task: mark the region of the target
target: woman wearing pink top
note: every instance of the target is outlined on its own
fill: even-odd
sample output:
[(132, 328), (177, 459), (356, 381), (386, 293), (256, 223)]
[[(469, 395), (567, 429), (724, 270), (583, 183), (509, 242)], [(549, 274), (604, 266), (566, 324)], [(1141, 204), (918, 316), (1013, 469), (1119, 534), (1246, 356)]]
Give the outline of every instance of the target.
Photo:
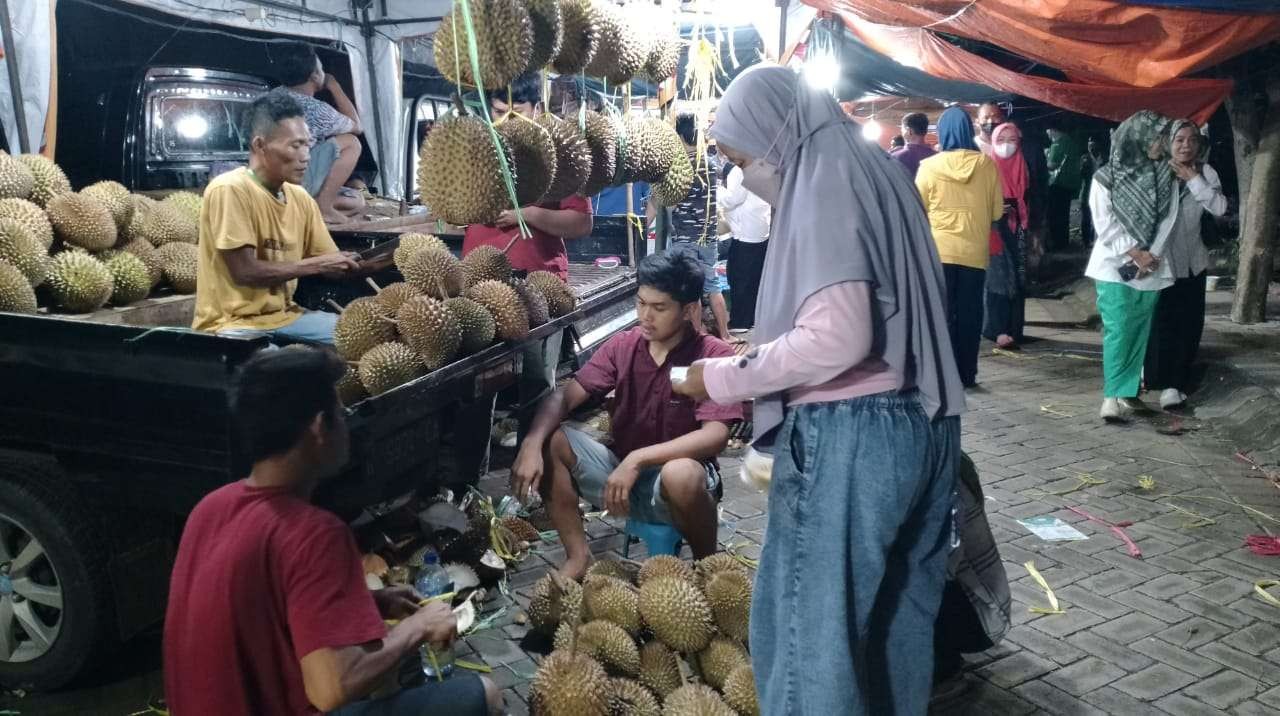
[(761, 713), (925, 713), (930, 694), (934, 621), (942, 595), (952, 531), (952, 498), (964, 396), (946, 331), (943, 273), (916, 188), (897, 162), (864, 140), (829, 95), (809, 87), (784, 67), (762, 66), (745, 71), (727, 88), (711, 132), (725, 156), (743, 169), (745, 186), (777, 209), (756, 312), (755, 349), (744, 358), (717, 359), (694, 365), (676, 391), (725, 403), (754, 397), (755, 449), (774, 453), (767, 536), (753, 598), (750, 639)]

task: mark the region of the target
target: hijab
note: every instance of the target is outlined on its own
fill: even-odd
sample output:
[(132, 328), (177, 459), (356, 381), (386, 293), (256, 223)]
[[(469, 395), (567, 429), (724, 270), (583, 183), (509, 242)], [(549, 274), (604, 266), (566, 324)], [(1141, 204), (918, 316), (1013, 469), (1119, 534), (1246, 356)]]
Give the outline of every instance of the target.
[[(793, 328), (796, 316), (807, 297), (828, 286), (849, 281), (869, 281), (874, 295), (872, 352), (903, 376), (905, 388), (917, 388), (923, 407), (932, 418), (961, 414), (965, 396), (953, 360), (946, 322), (943, 272), (918, 191), (899, 163), (862, 137), (859, 129), (827, 93), (809, 87), (791, 70), (775, 65), (758, 65), (742, 73), (729, 85), (717, 108), (717, 119), (710, 132), (715, 139), (759, 161), (777, 166), (782, 179), (759, 295), (770, 297), (757, 304), (755, 336), (761, 343), (774, 340)], [(781, 393), (758, 397), (753, 410), (757, 436), (766, 436), (783, 421), (784, 397)]]
[(978, 147), (974, 140), (974, 130), (972, 121), (967, 112), (961, 106), (952, 106), (943, 112), (937, 123), (937, 132), (939, 139), (939, 146), (942, 151), (959, 150), (967, 150), (978, 151)]
[(1202, 166), (1207, 162), (1209, 151), (1209, 145), (1199, 131), (1199, 127), (1194, 121), (1187, 119), (1178, 119), (1173, 121), (1168, 132), (1166, 148), (1171, 158), (1173, 151), (1173, 142), (1178, 132), (1185, 128), (1191, 128), (1197, 137), (1198, 147), (1197, 155), (1195, 161), (1198, 165)]
[(1126, 231), (1144, 249), (1149, 248), (1155, 239), (1161, 222), (1171, 209), (1175, 185), (1175, 176), (1167, 159), (1151, 160), (1148, 155), (1149, 146), (1162, 136), (1168, 144), (1168, 131), (1173, 124), (1172, 119), (1148, 110), (1141, 110), (1122, 122), (1113, 133), (1109, 163), (1097, 170), (1093, 179), (1109, 190), (1112, 211)]
[(1028, 213), (1026, 198), (1029, 181), (1027, 165), (1021, 149), (1021, 133), (1017, 126), (1012, 123), (1005, 123), (998, 126), (992, 133), (992, 146), (999, 144), (1002, 135), (1007, 141), (1011, 140), (1017, 148), (1013, 155), (1007, 158), (1002, 158), (993, 150), (989, 157), (995, 162), (1001, 181), (1004, 199), (1015, 201), (1018, 211), (1017, 227), (1025, 229), (1028, 223)]

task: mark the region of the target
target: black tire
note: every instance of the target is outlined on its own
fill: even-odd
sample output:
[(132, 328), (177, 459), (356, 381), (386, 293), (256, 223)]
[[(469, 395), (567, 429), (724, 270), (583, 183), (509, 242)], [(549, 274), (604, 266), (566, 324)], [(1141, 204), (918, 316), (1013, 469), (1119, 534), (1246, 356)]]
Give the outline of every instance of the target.
[(39, 541), (62, 589), (62, 607), (59, 631), (51, 646), (40, 656), (21, 662), (0, 659), (0, 684), (7, 688), (40, 691), (56, 689), (74, 680), (88, 666), (115, 648), (117, 642), (113, 593), (109, 576), (110, 540), (103, 537), (101, 520), (86, 505), (66, 476), (52, 463), (0, 452), (0, 516), (18, 524)]

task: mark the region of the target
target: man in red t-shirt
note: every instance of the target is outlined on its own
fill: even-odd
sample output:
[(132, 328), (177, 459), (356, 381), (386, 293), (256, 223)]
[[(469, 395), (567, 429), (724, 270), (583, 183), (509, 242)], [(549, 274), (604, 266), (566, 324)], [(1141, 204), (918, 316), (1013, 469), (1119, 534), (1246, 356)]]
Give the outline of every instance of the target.
[[(164, 638), (165, 697), (174, 716), (257, 714), (484, 714), (501, 710), (501, 697), (493, 684), (470, 673), (408, 689), (380, 701), (361, 701), (423, 643), (447, 643), (456, 638), (456, 620), (448, 605), (437, 601), (420, 609), (412, 588), (394, 587), (371, 592), (366, 586), (359, 552), (349, 527), (331, 513), (311, 505), (308, 498), (319, 481), (336, 473), (348, 461), (348, 435), (335, 385), (347, 368), (333, 353), (312, 348), (295, 347), (260, 353), (244, 365), (234, 389), (230, 418), (240, 431), (242, 452), (253, 464), (248, 477), (212, 492), (200, 501), (187, 520), (172, 575)], [(383, 618), (402, 620), (388, 631)]]
[[(718, 471), (716, 458), (729, 442), (729, 424), (743, 418), (742, 404), (720, 405), (708, 400), (697, 402), (673, 393), (671, 372), (701, 359), (735, 355), (725, 342), (695, 330), (694, 322), (700, 320), (704, 273), (695, 260), (684, 254), (665, 253), (646, 257), (638, 267), (637, 328), (610, 338), (570, 382), (543, 401), (512, 468), (512, 488), (521, 500), (536, 489), (541, 493), (567, 552), (561, 574), (578, 579), (585, 571), (591, 559), (577, 505), (580, 496), (616, 515), (630, 515), (644, 522), (673, 524), (690, 545), (695, 559), (707, 556), (716, 551)], [(614, 443), (611, 450), (578, 431), (560, 425), (570, 413), (591, 397), (602, 397), (612, 391), (616, 394), (610, 415)]]

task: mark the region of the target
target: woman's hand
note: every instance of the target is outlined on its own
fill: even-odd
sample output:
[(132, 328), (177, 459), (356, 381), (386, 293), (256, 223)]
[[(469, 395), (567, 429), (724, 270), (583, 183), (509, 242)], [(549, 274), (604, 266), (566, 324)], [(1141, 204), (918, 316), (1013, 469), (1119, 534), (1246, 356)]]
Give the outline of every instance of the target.
[(1199, 171), (1194, 163), (1181, 163), (1174, 160), (1170, 160), (1170, 165), (1180, 181), (1187, 182), (1199, 175)]
[(679, 382), (673, 382), (672, 386), (673, 392), (690, 398), (696, 401), (704, 401), (709, 399), (703, 377), (703, 363), (696, 362), (688, 368), (684, 380)]
[(1152, 273), (1159, 268), (1160, 258), (1148, 251), (1134, 248), (1127, 252), (1128, 255), (1139, 269), (1139, 274), (1144, 275)]

